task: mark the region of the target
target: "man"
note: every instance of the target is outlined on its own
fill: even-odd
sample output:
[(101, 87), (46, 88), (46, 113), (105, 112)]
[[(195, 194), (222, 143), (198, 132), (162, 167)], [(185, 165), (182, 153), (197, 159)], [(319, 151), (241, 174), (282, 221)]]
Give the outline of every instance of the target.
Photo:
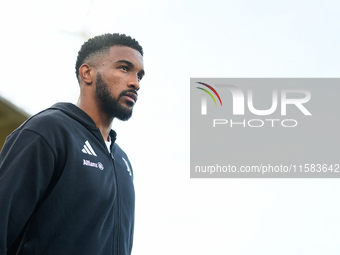
[(69, 103), (58, 103), (34, 116), (29, 119), (8, 137), (0, 155), (0, 254), (64, 254), (98, 255), (119, 254), (131, 254), (134, 224), (134, 193), (132, 168), (126, 154), (116, 143), (116, 133), (110, 129), (114, 118), (125, 120), (129, 119), (136, 101), (140, 81), (144, 75), (142, 47), (133, 38), (120, 34), (106, 34), (90, 39), (84, 43), (78, 54), (76, 65), (76, 73), (80, 88), (80, 95), (77, 106)]

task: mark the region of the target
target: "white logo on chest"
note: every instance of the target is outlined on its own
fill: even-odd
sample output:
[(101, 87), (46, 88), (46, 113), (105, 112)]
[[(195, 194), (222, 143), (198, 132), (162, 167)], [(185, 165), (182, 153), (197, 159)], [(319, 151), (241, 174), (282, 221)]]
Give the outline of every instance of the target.
[(83, 165), (92, 167), (97, 168), (101, 170), (105, 169), (104, 168), (103, 164), (100, 162), (96, 163), (92, 162), (89, 160), (87, 160), (83, 159)]
[(125, 163), (127, 167), (127, 171), (128, 171), (130, 176), (132, 176), (132, 174), (131, 170), (127, 161), (122, 157), (122, 158)]
[(83, 153), (95, 156), (97, 157), (97, 156), (95, 152), (90, 144), (88, 140), (87, 141), (86, 140), (82, 150)]

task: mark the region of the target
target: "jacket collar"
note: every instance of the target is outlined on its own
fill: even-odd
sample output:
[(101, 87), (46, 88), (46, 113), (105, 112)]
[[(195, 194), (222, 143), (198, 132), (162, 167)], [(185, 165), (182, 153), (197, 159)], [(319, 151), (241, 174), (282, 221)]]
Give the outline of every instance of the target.
[[(69, 103), (59, 102), (50, 107), (50, 109), (55, 109), (59, 110), (63, 112), (72, 118), (79, 122), (88, 129), (96, 132), (95, 133), (97, 137), (98, 135), (98, 130), (102, 140), (103, 140), (100, 131), (97, 127), (95, 123), (89, 115), (84, 111), (77, 106), (71, 103)], [(111, 130), (109, 134), (113, 145), (114, 141), (115, 142), (117, 134), (114, 130)]]

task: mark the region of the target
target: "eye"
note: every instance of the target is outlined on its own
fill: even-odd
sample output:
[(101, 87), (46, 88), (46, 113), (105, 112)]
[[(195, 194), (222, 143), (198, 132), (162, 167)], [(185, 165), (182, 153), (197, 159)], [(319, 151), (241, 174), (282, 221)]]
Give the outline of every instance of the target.
[(141, 81), (144, 76), (143, 73), (138, 73), (137, 76), (139, 83)]
[(129, 67), (125, 66), (120, 66), (120, 70), (121, 69), (125, 71), (129, 71)]

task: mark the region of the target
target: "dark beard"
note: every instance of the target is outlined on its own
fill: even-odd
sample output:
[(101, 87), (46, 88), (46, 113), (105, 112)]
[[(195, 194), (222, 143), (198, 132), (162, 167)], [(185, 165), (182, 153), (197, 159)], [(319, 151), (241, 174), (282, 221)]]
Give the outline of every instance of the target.
[[(132, 109), (133, 108), (129, 109), (123, 106), (119, 103), (120, 98), (127, 92), (131, 92), (135, 93), (135, 91), (133, 90), (126, 90), (122, 91), (118, 97), (119, 98), (116, 98), (112, 97), (108, 87), (107, 83), (104, 82), (100, 74), (101, 73), (97, 73), (96, 82), (96, 96), (99, 101), (101, 108), (102, 111), (110, 117), (115, 118), (117, 118), (123, 121), (127, 120), (131, 117), (132, 113)], [(133, 104), (131, 103), (131, 107)], [(131, 102), (126, 103), (128, 104)]]

